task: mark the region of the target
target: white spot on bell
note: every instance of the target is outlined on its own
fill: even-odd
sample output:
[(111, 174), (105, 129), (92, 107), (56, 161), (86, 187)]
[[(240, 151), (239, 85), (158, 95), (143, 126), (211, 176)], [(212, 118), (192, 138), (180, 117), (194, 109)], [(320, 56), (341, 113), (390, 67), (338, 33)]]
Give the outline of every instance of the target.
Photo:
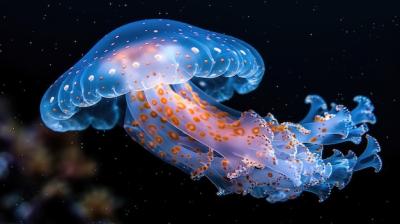
[(54, 101), (54, 97), (52, 96), (50, 99), (50, 103), (52, 103)]
[(157, 54), (153, 56), (155, 57), (154, 58), (158, 61), (162, 60), (162, 55), (158, 54)]
[(135, 68), (139, 68), (140, 67), (140, 63), (136, 61), (132, 63), (132, 67)]
[(215, 47), (214, 50), (215, 51), (218, 53), (221, 53), (223, 51), (219, 48)]
[(112, 68), (111, 69), (110, 68), (108, 72), (110, 75), (114, 75), (116, 73), (116, 69)]
[(191, 50), (194, 54), (198, 54), (199, 53), (199, 49), (195, 47), (192, 47)]
[(69, 85), (65, 85), (63, 89), (66, 91), (69, 89)]
[(94, 75), (90, 75), (88, 78), (88, 79), (90, 82), (94, 80)]
[(246, 52), (244, 50), (240, 50), (240, 52), (244, 55), (246, 55)]

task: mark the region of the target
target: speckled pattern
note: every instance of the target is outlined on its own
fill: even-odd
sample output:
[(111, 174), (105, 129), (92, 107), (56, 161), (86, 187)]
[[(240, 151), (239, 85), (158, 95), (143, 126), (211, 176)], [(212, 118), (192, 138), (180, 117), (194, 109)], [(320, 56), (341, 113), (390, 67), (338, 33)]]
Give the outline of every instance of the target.
[[(186, 223), (392, 223), (397, 220), (399, 208), (398, 180), (398, 134), (400, 107), (400, 98), (398, 84), (400, 53), (400, 3), (396, 1), (342, 1), (256, 0), (252, 1), (218, 0), (189, 1), (185, 0), (76, 0), (62, 1), (36, 0), (0, 1), (0, 223)], [(354, 173), (349, 184), (341, 190), (333, 188), (329, 197), (320, 203), (316, 195), (305, 191), (295, 199), (279, 203), (268, 203), (265, 199), (235, 194), (218, 196), (216, 186), (201, 172), (192, 172), (199, 167), (182, 168), (183, 157), (174, 163), (165, 162), (145, 145), (131, 130), (140, 126), (130, 127), (127, 118), (141, 121), (127, 112), (127, 106), (148, 102), (126, 100), (137, 95), (128, 93), (116, 98), (104, 98), (94, 106), (84, 109), (107, 119), (97, 125), (115, 126), (108, 130), (99, 130), (89, 127), (83, 131), (54, 132), (43, 123), (38, 106), (49, 87), (63, 74), (80, 60), (107, 34), (117, 28), (135, 21), (161, 18), (177, 21), (241, 40), (251, 45), (265, 62), (265, 72), (257, 88), (246, 94), (239, 94), (234, 90), (230, 100), (215, 102), (218, 98), (231, 91), (225, 77), (210, 79), (192, 77), (190, 87), (204, 101), (229, 114), (229, 118), (239, 119), (242, 112), (253, 110), (272, 127), (273, 122), (287, 125), (294, 134), (298, 124), (311, 131), (313, 120), (307, 114), (311, 107), (317, 108), (325, 103), (320, 98), (306, 96), (322, 95), (327, 104), (316, 110), (321, 122), (325, 112), (331, 113), (340, 108), (340, 116), (358, 114), (358, 104), (372, 113), (371, 107), (362, 100), (368, 97), (375, 107), (376, 123), (368, 126), (368, 134), (360, 138), (354, 135), (366, 130), (361, 119), (352, 121), (358, 124), (346, 142), (330, 145), (324, 145), (328, 139), (309, 138), (296, 134), (299, 142), (317, 140), (324, 146), (322, 154), (323, 162), (333, 164), (332, 159), (354, 155), (361, 159), (363, 153), (377, 148), (371, 136), (378, 140), (382, 150), (379, 154), (383, 162), (382, 170), (376, 174), (372, 168)], [(180, 95), (178, 90), (186, 85), (163, 86), (171, 93)], [(179, 138), (178, 144), (188, 139), (189, 146), (197, 148), (199, 139)], [(186, 126), (181, 130), (172, 125), (173, 131), (187, 137)], [(199, 157), (207, 166), (208, 149), (202, 148), (203, 157)], [(98, 82), (99, 78), (93, 74), (86, 76), (86, 81)], [(69, 82), (68, 87), (60, 86), (60, 90), (72, 90), (75, 86)], [(167, 149), (173, 156), (185, 150)], [(311, 150), (319, 150), (308, 143), (301, 143)], [(145, 97), (157, 89), (142, 92)], [(149, 122), (153, 113), (146, 108)], [(169, 140), (169, 134), (165, 131), (163, 139)], [(129, 66), (133, 69), (138, 64), (133, 61)], [(158, 136), (147, 140), (161, 141)], [(218, 153), (213, 150), (212, 157), (219, 157)], [(115, 72), (105, 69), (104, 75)], [(154, 30), (148, 34), (155, 35)]]

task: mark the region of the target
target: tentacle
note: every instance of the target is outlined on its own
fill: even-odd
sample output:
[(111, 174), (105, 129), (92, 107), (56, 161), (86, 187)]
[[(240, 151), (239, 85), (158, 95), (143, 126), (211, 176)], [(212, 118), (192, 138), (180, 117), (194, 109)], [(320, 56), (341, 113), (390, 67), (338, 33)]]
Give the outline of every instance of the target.
[(380, 147), (379, 144), (376, 139), (370, 136), (371, 135), (366, 135), (368, 142), (367, 146), (363, 153), (360, 155), (354, 168), (355, 171), (361, 170), (366, 168), (371, 167), (375, 169), (375, 172), (379, 172), (381, 170), (382, 166), (382, 162), (380, 158), (377, 153), (381, 152), (380, 151)]
[(359, 158), (351, 150), (346, 155), (335, 149), (330, 157), (323, 158), (324, 145), (333, 144), (350, 141), (358, 144), (367, 129), (366, 122), (373, 123), (372, 105), (368, 99), (357, 97), (359, 104), (352, 112), (342, 105), (332, 104), (332, 109), (328, 110), (324, 101), (319, 96), (309, 96), (306, 101), (311, 103), (311, 110), (301, 124), (286, 122), (280, 123), (271, 113), (263, 118), (253, 111), (244, 112), (238, 117), (237, 112), (209, 98), (202, 91), (187, 84), (172, 85), (159, 85), (155, 88), (133, 94), (127, 98), (128, 104), (127, 116), (125, 127), (132, 137), (155, 155), (186, 172), (196, 179), (206, 176), (218, 189), (218, 196), (232, 193), (249, 194), (258, 198), (264, 198), (270, 202), (279, 202), (295, 198), (305, 191), (315, 193), (322, 202), (328, 197), (333, 187), (343, 188), (349, 183), (353, 172), (372, 166), (378, 172), (382, 166), (378, 154), (379, 146), (375, 139), (367, 134), (368, 146)]

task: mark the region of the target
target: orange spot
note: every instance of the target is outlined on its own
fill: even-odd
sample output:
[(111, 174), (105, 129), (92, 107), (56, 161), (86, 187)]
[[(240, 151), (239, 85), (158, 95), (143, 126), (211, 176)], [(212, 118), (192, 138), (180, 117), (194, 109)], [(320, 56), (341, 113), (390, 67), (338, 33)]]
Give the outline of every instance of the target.
[(231, 123), (233, 124), (231, 124), (233, 128), (234, 127), (239, 127), (240, 125), (240, 121), (238, 120), (235, 121)]
[(205, 106), (209, 105), (207, 104), (209, 103), (203, 100), (200, 100), (200, 103)]
[(144, 138), (145, 136), (143, 132), (139, 132), (138, 134), (139, 138)]
[(179, 109), (183, 109), (182, 110), (186, 108), (186, 107), (182, 102), (178, 102), (178, 104), (177, 105)]
[(317, 137), (312, 137), (310, 140), (310, 142), (316, 142), (317, 141)]
[(169, 131), (168, 133), (169, 137), (173, 140), (179, 140), (179, 136), (176, 132), (172, 131)]
[(258, 127), (254, 127), (252, 130), (253, 134), (258, 135), (260, 132), (260, 128)]
[(168, 107), (165, 107), (165, 114), (169, 117), (171, 117), (173, 115), (173, 111), (170, 107), (166, 106)]
[(192, 123), (190, 123), (190, 122), (186, 124), (186, 128), (190, 131), (195, 131), (196, 130), (196, 126)]
[(274, 177), (272, 176), (274, 175), (270, 172), (268, 172), (267, 176), (270, 178)]
[(171, 148), (171, 150), (172, 154), (177, 155), (181, 150), (180, 146), (175, 146)]
[(217, 123), (218, 128), (223, 129), (225, 128), (225, 122), (221, 120), (218, 120)]
[(160, 157), (163, 158), (165, 157), (166, 153), (162, 151), (160, 151), (159, 154)]
[(180, 122), (178, 118), (175, 116), (174, 115), (171, 119), (172, 123), (176, 126), (179, 126)]
[(189, 108), (188, 110), (190, 114), (194, 114), (195, 112), (193, 109)]
[(221, 162), (221, 164), (224, 170), (226, 170), (229, 164), (229, 161), (227, 159), (223, 159)]
[(234, 134), (242, 136), (246, 133), (245, 132), (243, 128), (236, 128), (232, 131), (234, 131)]
[[(217, 113), (216, 116), (218, 118), (223, 118), (228, 116), (228, 113), (221, 111)], [(216, 108), (215, 108), (216, 110), (218, 109)]]
[(275, 126), (272, 126), (271, 128), (273, 132), (282, 132), (287, 130), (287, 126), (283, 125), (279, 125)]
[(166, 123), (167, 121), (167, 119), (163, 117), (161, 117), (160, 120), (162, 123)]
[(193, 120), (196, 122), (200, 122), (200, 119), (197, 117), (193, 117)]
[(149, 109), (150, 109), (150, 104), (147, 102), (146, 102), (143, 104), (144, 108)]
[(131, 124), (132, 126), (136, 126), (135, 127), (139, 125), (139, 122), (137, 121), (132, 121)]
[(151, 101), (152, 105), (157, 105), (157, 101), (154, 99)]
[(150, 142), (149, 140), (148, 145), (151, 149), (155, 148), (155, 143), (151, 141)]
[(157, 118), (157, 113), (155, 111), (151, 111), (150, 113), (151, 117), (155, 118), (156, 116)]
[(156, 133), (157, 129), (158, 128), (154, 125), (150, 125), (149, 124), (148, 129), (150, 135), (154, 135)]
[(217, 134), (216, 133), (214, 140), (217, 141), (222, 141), (221, 135)]
[(148, 116), (146, 114), (142, 114), (141, 113), (140, 118), (142, 122), (146, 122), (148, 120)]
[(163, 89), (158, 89), (158, 93), (159, 95), (163, 95), (164, 93)]
[(205, 137), (206, 133), (202, 131), (199, 133), (200, 137)]
[(200, 117), (200, 118), (204, 120), (209, 120), (207, 119), (211, 116), (206, 112), (205, 112), (201, 114)]
[(137, 91), (137, 97), (140, 101), (144, 102), (142, 101), (145, 101), (145, 97), (143, 91), (139, 91), (138, 93)]
[(167, 99), (164, 97), (162, 97), (160, 101), (162, 102), (160, 103), (166, 104), (167, 103)]
[(162, 144), (163, 142), (163, 138), (161, 136), (157, 136), (156, 135), (155, 140), (158, 144)]
[(181, 89), (180, 94), (185, 97), (187, 95), (186, 91), (182, 90)]
[(324, 122), (325, 121), (323, 117), (318, 115), (314, 117), (314, 121), (317, 122)]

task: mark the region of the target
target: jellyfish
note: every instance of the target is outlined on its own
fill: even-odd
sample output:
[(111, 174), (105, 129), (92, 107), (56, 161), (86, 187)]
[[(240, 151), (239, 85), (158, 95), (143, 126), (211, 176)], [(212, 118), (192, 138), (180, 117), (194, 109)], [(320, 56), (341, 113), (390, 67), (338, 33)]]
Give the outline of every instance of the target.
[[(246, 42), (230, 36), (206, 30), (181, 22), (162, 19), (148, 19), (121, 26), (105, 36), (81, 59), (53, 83), (43, 96), (40, 106), (42, 120), (48, 128), (59, 132), (83, 130), (89, 127), (101, 130), (107, 130), (121, 124), (132, 139), (152, 154), (188, 174), (195, 180), (205, 177), (217, 187), (217, 195), (237, 194), (250, 195), (256, 198), (263, 198), (272, 203), (296, 198), (304, 192), (315, 193), (321, 202), (327, 198), (334, 187), (342, 189), (349, 183), (353, 172), (372, 167), (377, 172), (381, 170), (380, 148), (376, 139), (367, 134), (368, 124), (374, 124), (376, 119), (373, 113), (374, 107), (368, 97), (358, 96), (354, 98), (357, 105), (352, 111), (342, 105), (332, 103), (329, 108), (322, 98), (316, 95), (306, 97), (305, 102), (311, 106), (305, 118), (297, 123), (279, 122), (271, 113), (262, 116), (252, 110), (241, 112), (221, 104), (236, 93), (245, 94), (257, 88), (264, 74), (265, 66), (260, 54)], [(346, 155), (336, 149), (323, 153), (324, 147), (345, 142), (360, 143), (364, 135), (367, 140), (366, 149), (358, 156), (350, 149)]]

